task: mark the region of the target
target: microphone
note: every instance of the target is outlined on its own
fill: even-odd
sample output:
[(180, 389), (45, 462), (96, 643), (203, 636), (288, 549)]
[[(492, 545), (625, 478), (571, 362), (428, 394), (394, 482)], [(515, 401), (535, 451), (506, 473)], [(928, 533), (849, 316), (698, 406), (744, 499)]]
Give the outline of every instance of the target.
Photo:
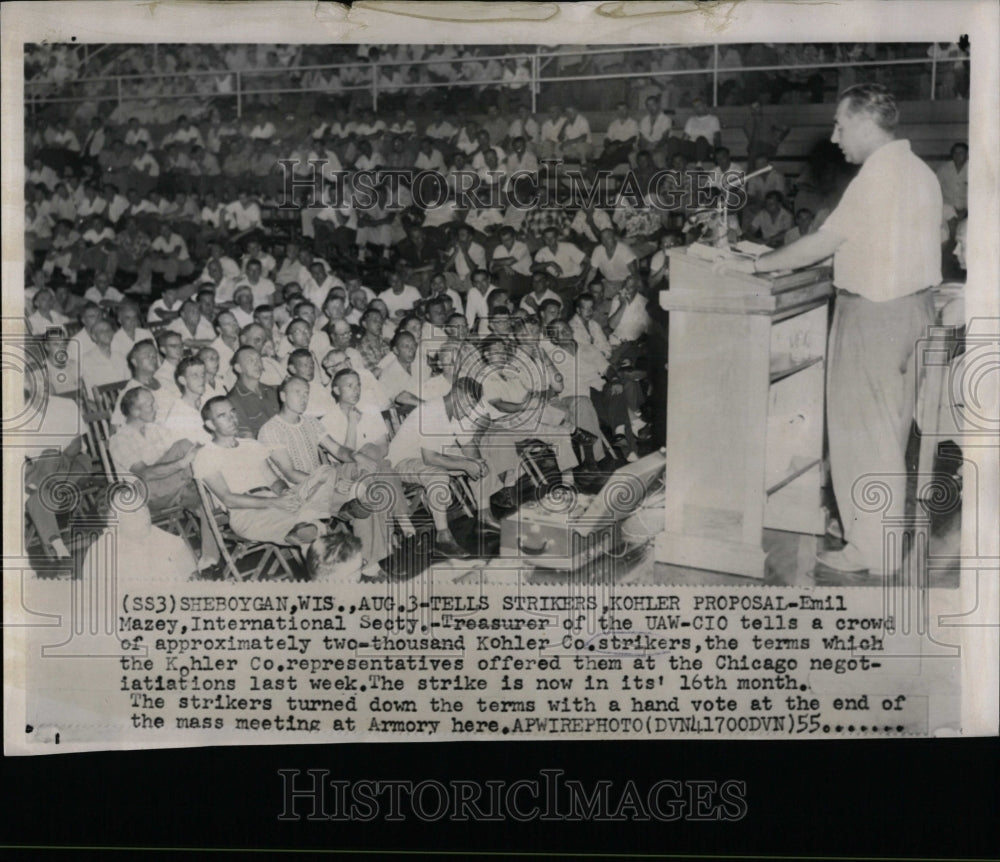
[(767, 165), (765, 167), (746, 175), (741, 178), (737, 178), (733, 180), (726, 180), (726, 183), (730, 188), (744, 184), (750, 179), (766, 174), (774, 169), (772, 165)]

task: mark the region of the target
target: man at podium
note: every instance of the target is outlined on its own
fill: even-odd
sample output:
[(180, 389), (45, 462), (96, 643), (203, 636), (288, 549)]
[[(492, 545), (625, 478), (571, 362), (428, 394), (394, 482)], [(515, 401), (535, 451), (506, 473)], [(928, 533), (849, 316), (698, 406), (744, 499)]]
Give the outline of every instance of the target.
[(843, 549), (818, 554), (821, 564), (840, 571), (892, 576), (899, 563), (885, 565), (882, 535), (883, 512), (862, 511), (868, 477), (888, 487), (891, 512), (902, 516), (905, 503), (906, 471), (904, 456), (912, 419), (917, 373), (915, 346), (935, 317), (931, 288), (941, 281), (940, 218), (943, 194), (931, 168), (911, 151), (909, 140), (894, 137), (900, 113), (893, 95), (880, 84), (859, 84), (844, 91), (838, 101), (831, 140), (841, 148), (847, 161), (862, 166), (834, 211), (817, 231), (754, 260), (725, 261), (723, 269), (759, 273), (809, 266), (833, 254), (836, 301), (830, 336), (826, 394), (831, 475), (847, 543)]

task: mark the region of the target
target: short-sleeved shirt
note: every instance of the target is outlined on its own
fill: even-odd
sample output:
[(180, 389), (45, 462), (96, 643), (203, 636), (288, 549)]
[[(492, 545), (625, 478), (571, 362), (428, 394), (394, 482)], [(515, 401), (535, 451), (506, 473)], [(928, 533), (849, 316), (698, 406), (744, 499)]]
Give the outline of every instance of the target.
[(611, 257), (609, 258), (603, 245), (598, 245), (593, 251), (591, 257), (591, 264), (600, 271), (603, 278), (610, 281), (623, 281), (630, 275), (629, 264), (637, 259), (628, 245), (622, 242), (618, 242)]
[(142, 431), (139, 424), (127, 423), (112, 435), (109, 441), (109, 451), (116, 468), (121, 472), (130, 472), (135, 464), (140, 463), (150, 467), (158, 462), (173, 444), (173, 440), (164, 427), (155, 423), (145, 424)]
[(628, 117), (623, 120), (617, 118), (609, 124), (605, 137), (605, 141), (618, 142), (623, 142), (629, 140), (638, 136), (639, 131), (639, 127), (637, 123), (634, 119)]
[[(172, 384), (169, 389), (161, 384), (159, 388), (149, 390), (153, 395), (156, 408), (156, 416), (157, 422), (168, 413), (173, 401), (181, 396), (176, 386)], [(144, 385), (133, 378), (129, 380), (123, 388), (119, 391), (111, 418), (112, 427), (120, 427), (125, 425), (126, 420), (121, 409), (122, 402), (126, 393), (133, 389)]]
[(190, 340), (205, 341), (211, 342), (215, 340), (216, 336), (215, 330), (209, 321), (203, 317), (199, 319), (198, 323), (195, 328), (195, 332), (192, 334), (186, 323), (179, 317), (169, 323), (166, 328), (171, 331), (176, 332), (186, 341)]
[[(361, 449), (365, 444), (374, 442), (387, 436), (387, 428), (380, 411), (369, 405), (363, 405), (359, 403), (357, 408), (361, 414), (356, 431), (355, 449)], [(339, 406), (322, 417), (322, 424), (326, 431), (334, 441), (343, 446), (347, 438), (348, 419), (343, 410)]]
[(397, 294), (391, 289), (384, 290), (378, 296), (386, 305), (391, 317), (398, 311), (408, 311), (413, 309), (416, 303), (422, 299), (422, 295), (418, 289), (410, 285), (404, 285), (401, 293)]
[(561, 271), (557, 276), (562, 278), (578, 276), (582, 273), (582, 264), (586, 258), (584, 253), (572, 243), (559, 242), (555, 254), (550, 250), (548, 246), (544, 246), (535, 254), (535, 263), (545, 263), (554, 262), (560, 267)]
[(294, 469), (311, 474), (321, 466), (319, 455), (319, 441), (325, 434), (324, 428), (316, 417), (302, 414), (298, 423), (290, 423), (279, 414), (267, 420), (261, 428), (257, 437), (258, 441), (266, 446), (271, 453), (281, 449), (287, 450)]
[(940, 184), (931, 169), (912, 152), (908, 140), (900, 139), (885, 144), (869, 156), (845, 191), (838, 205), (819, 229), (846, 238), (834, 253), (834, 283), (838, 287), (876, 302), (892, 301), (941, 282), (941, 248), (939, 239), (942, 199)]
[(721, 132), (721, 126), (718, 117), (709, 114), (704, 116), (692, 116), (687, 120), (684, 131), (691, 139), (695, 140), (701, 136), (712, 142), (714, 135)]
[(134, 338), (129, 337), (128, 333), (123, 328), (119, 328), (115, 333), (111, 342), (111, 349), (125, 358), (137, 342), (153, 339), (152, 333), (147, 329), (137, 326), (134, 332)]
[(562, 309), (563, 301), (559, 295), (547, 288), (540, 298), (532, 291), (525, 295), (520, 302), (520, 308), (528, 310), (533, 314), (540, 314), (541, 305), (548, 300), (555, 300)]
[(578, 114), (572, 122), (567, 121), (564, 127), (564, 139), (569, 139), (578, 138), (582, 135), (585, 141), (590, 142), (591, 136), (591, 131), (587, 120), (582, 114)]
[[(595, 234), (588, 221), (586, 213), (582, 210), (578, 210), (570, 225), (570, 230), (582, 235), (597, 243), (599, 239)], [(599, 232), (612, 227), (612, 223), (610, 218), (604, 210), (596, 209), (593, 214), (594, 223)]]
[(154, 252), (159, 252), (165, 254), (172, 254), (177, 251), (178, 260), (189, 260), (189, 255), (186, 243), (179, 234), (173, 233), (167, 239), (162, 236), (158, 236), (152, 241), (151, 248)]
[[(646, 300), (640, 295), (636, 295), (626, 308), (611, 336), (621, 342), (637, 340), (647, 331), (650, 321), (646, 306)], [(620, 304), (621, 300), (619, 296), (615, 296), (610, 310), (611, 317), (615, 314)]]
[(448, 417), (443, 397), (422, 403), (406, 418), (390, 443), (387, 459), (395, 466), (408, 459), (421, 459), (423, 448), (443, 454), (455, 454), (454, 448), (457, 441), (470, 435), (469, 429), (465, 429), (458, 421)]
[(85, 385), (90, 388), (129, 379), (130, 373), (126, 361), (122, 355), (112, 350), (109, 357), (98, 349), (91, 349), (81, 354), (81, 371)]
[(196, 479), (205, 480), (215, 474), (220, 474), (231, 492), (241, 494), (257, 488), (270, 487), (277, 478), (267, 463), (269, 452), (268, 448), (257, 440), (245, 439), (238, 439), (236, 448), (224, 448), (213, 442), (199, 450), (191, 466)]
[(50, 395), (40, 422), (30, 433), (29, 441), (37, 445), (23, 450), (25, 457), (34, 458), (39, 456), (47, 449), (57, 448), (61, 450), (67, 446), (80, 435), (83, 428), (80, 409), (77, 403), (71, 399)]
[(395, 355), (391, 355), (384, 366), (379, 379), (386, 397), (391, 401), (395, 400), (402, 392), (409, 392), (419, 398), (420, 392), (420, 362), (415, 357), (410, 372), (406, 370)]
[(182, 398), (171, 399), (163, 415), (157, 417), (157, 424), (161, 425), (167, 432), (172, 441), (184, 439), (196, 444), (204, 445), (211, 441), (211, 436), (205, 428), (201, 415), (200, 409), (192, 405)]
[(280, 408), (275, 387), (262, 383), (258, 384), (259, 388), (257, 393), (246, 389), (237, 381), (233, 388), (227, 393), (227, 397), (232, 404), (237, 414), (239, 422), (240, 434), (248, 432), (255, 438), (266, 421), (277, 414)]
[(782, 207), (773, 218), (767, 210), (761, 210), (754, 218), (751, 223), (751, 230), (759, 230), (764, 240), (769, 240), (788, 231), (793, 225), (791, 214)]
[(651, 120), (648, 113), (643, 116), (639, 122), (638, 126), (641, 137), (646, 141), (658, 143), (666, 137), (672, 127), (672, 121), (670, 117), (661, 112), (656, 115), (655, 119)]
[(499, 260), (506, 258), (513, 258), (512, 270), (516, 273), (526, 275), (530, 274), (530, 264), (531, 262), (530, 253), (526, 245), (520, 241), (515, 241), (509, 251), (502, 243), (493, 250), (492, 261), (494, 264)]

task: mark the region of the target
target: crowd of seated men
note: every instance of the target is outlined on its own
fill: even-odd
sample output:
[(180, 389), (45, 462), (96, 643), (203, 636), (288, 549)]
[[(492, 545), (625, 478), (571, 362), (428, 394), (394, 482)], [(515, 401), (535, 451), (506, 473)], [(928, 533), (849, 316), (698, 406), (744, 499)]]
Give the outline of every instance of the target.
[[(641, 413), (646, 394), (633, 367), (649, 322), (637, 259), (609, 226), (602, 243), (574, 242), (567, 217), (532, 220), (533, 234), (483, 218), (476, 229), (458, 217), (425, 226), (412, 216), (341, 208), (358, 226), (315, 219), (321, 230), (276, 242), (262, 218), (254, 173), (237, 173), (241, 186), (229, 203), (220, 205), (214, 191), (174, 190), (179, 174), (160, 170), (155, 155), (179, 146), (197, 148), (197, 127), (181, 120), (153, 148), (150, 133), (134, 120), (118, 130), (96, 123), (78, 151), (65, 123), (55, 120), (41, 150), (28, 156), (26, 326), (42, 343), (50, 404), (85, 412), (101, 405), (99, 393), (111, 387), (108, 449), (114, 470), (143, 481), (150, 513), (200, 508), (196, 482), (201, 480), (238, 535), (248, 540), (308, 546), (336, 514), (361, 541), (364, 577), (381, 578), (390, 518), (406, 533), (413, 531), (403, 484), (420, 487), (435, 528), (435, 549), (445, 556), (468, 556), (448, 526), (456, 476), (465, 478), (481, 526), (496, 529), (491, 499), (513, 502), (525, 443), (549, 451), (561, 482), (574, 483), (576, 467), (634, 459), (647, 424)], [(52, 519), (40, 516), (36, 497), (29, 494), (29, 510), (46, 551), (60, 557), (69, 553)], [(365, 477), (378, 477), (393, 488), (393, 507), (365, 506)], [(554, 339), (568, 320), (585, 336), (576, 365)], [(199, 569), (211, 571), (220, 554), (201, 514)], [(121, 157), (111, 166), (102, 146), (91, 159), (99, 131), (112, 151), (135, 153), (128, 169)], [(101, 177), (115, 173), (125, 193)], [(379, 265), (364, 268), (366, 252)]]
[[(483, 527), (495, 526), (493, 504), (515, 502), (525, 456), (544, 451), (562, 482), (573, 484), (580, 469), (635, 460), (655, 421), (661, 439), (666, 336), (655, 293), (669, 286), (669, 249), (708, 232), (712, 212), (694, 205), (695, 171), (703, 171), (716, 191), (745, 169), (721, 146), (719, 121), (699, 99), (681, 129), (652, 95), (638, 116), (622, 102), (600, 148), (593, 145), (586, 116), (571, 105), (551, 108), (543, 119), (492, 102), (481, 120), (435, 110), (421, 129), (403, 112), (330, 111), (297, 124), (258, 111), (240, 127), (213, 113), (199, 122), (184, 116), (157, 130), (132, 116), (118, 124), (95, 116), (83, 130), (54, 113), (27, 138), (25, 315), (28, 330), (42, 342), (49, 395), (89, 408), (102, 387), (118, 388), (109, 419), (111, 456), (118, 473), (138, 476), (150, 487), (150, 510), (194, 507), (198, 478), (245, 539), (307, 545), (335, 514), (362, 542), (365, 577), (381, 577), (389, 520), (410, 531), (404, 488), (422, 488), (441, 554), (467, 554), (449, 527), (449, 514), (465, 486)], [(748, 205), (726, 224), (730, 240), (745, 236), (776, 246), (816, 229), (825, 215), (823, 198), (789, 210), (785, 178), (773, 170), (747, 182)], [(571, 198), (551, 207), (523, 208), (515, 176), (534, 175), (547, 157), (630, 176), (639, 193), (607, 208)], [(362, 169), (437, 170), (448, 193), (428, 207), (405, 181), (364, 188), (352, 181)], [(287, 185), (279, 158), (293, 160), (295, 200), (319, 205), (291, 209), (294, 221), (274, 222), (273, 207)], [(495, 191), (473, 207), (461, 206), (457, 186), (468, 169)], [(750, 168), (768, 167), (781, 134), (748, 136)], [(955, 189), (955, 213), (964, 217), (964, 149), (958, 147), (948, 180)], [(385, 477), (395, 502), (388, 508), (364, 504), (369, 477)], [(219, 553), (203, 528), (200, 566), (211, 570)], [(48, 522), (41, 541), (58, 556), (67, 550)], [(316, 198), (315, 169), (332, 181)]]

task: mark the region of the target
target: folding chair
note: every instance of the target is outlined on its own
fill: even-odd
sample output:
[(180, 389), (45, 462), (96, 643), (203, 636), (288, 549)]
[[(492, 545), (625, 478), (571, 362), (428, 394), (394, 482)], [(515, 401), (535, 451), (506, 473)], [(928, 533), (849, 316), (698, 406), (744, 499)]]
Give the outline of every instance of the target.
[[(236, 581), (260, 580), (278, 570), (290, 579), (294, 579), (294, 574), (284, 554), (286, 550), (294, 554), (294, 549), (267, 542), (261, 542), (240, 538), (230, 527), (228, 514), (202, 480), (195, 480), (202, 507), (207, 516), (206, 520), (221, 554), (226, 579)], [(255, 555), (259, 555), (255, 566), (248, 572), (241, 570), (239, 565)]]
[(549, 484), (543, 471), (537, 459), (549, 452), (548, 447), (542, 441), (527, 439), (520, 444), (521, 464), (526, 474), (536, 489), (540, 489)]
[(97, 409), (102, 411), (106, 411), (110, 414), (113, 413), (119, 394), (128, 384), (129, 380), (123, 380), (117, 382), (105, 384), (93, 387), (91, 398), (92, 402)]
[[(109, 503), (111, 490), (123, 481), (110, 457), (109, 444), (111, 434), (110, 411), (101, 409), (86, 414), (88, 448), (92, 446), (98, 462), (106, 477), (109, 495)], [(180, 536), (196, 551), (190, 539), (201, 533), (197, 517), (187, 509), (181, 506), (171, 506), (151, 515), (151, 523), (155, 526)], [(101, 397), (110, 397), (105, 393)]]
[[(91, 421), (97, 421), (91, 411), (85, 407), (82, 417), (86, 426), (82, 434), (84, 448), (91, 460), (91, 474), (77, 484), (80, 495), (81, 503), (74, 512), (97, 516), (101, 510), (100, 501), (108, 486), (107, 480), (90, 425)], [(26, 509), (24, 515), (24, 537), (25, 549), (31, 551), (43, 550), (46, 545)], [(73, 547), (72, 535), (66, 533), (64, 527), (60, 525), (60, 532), (67, 547)]]

